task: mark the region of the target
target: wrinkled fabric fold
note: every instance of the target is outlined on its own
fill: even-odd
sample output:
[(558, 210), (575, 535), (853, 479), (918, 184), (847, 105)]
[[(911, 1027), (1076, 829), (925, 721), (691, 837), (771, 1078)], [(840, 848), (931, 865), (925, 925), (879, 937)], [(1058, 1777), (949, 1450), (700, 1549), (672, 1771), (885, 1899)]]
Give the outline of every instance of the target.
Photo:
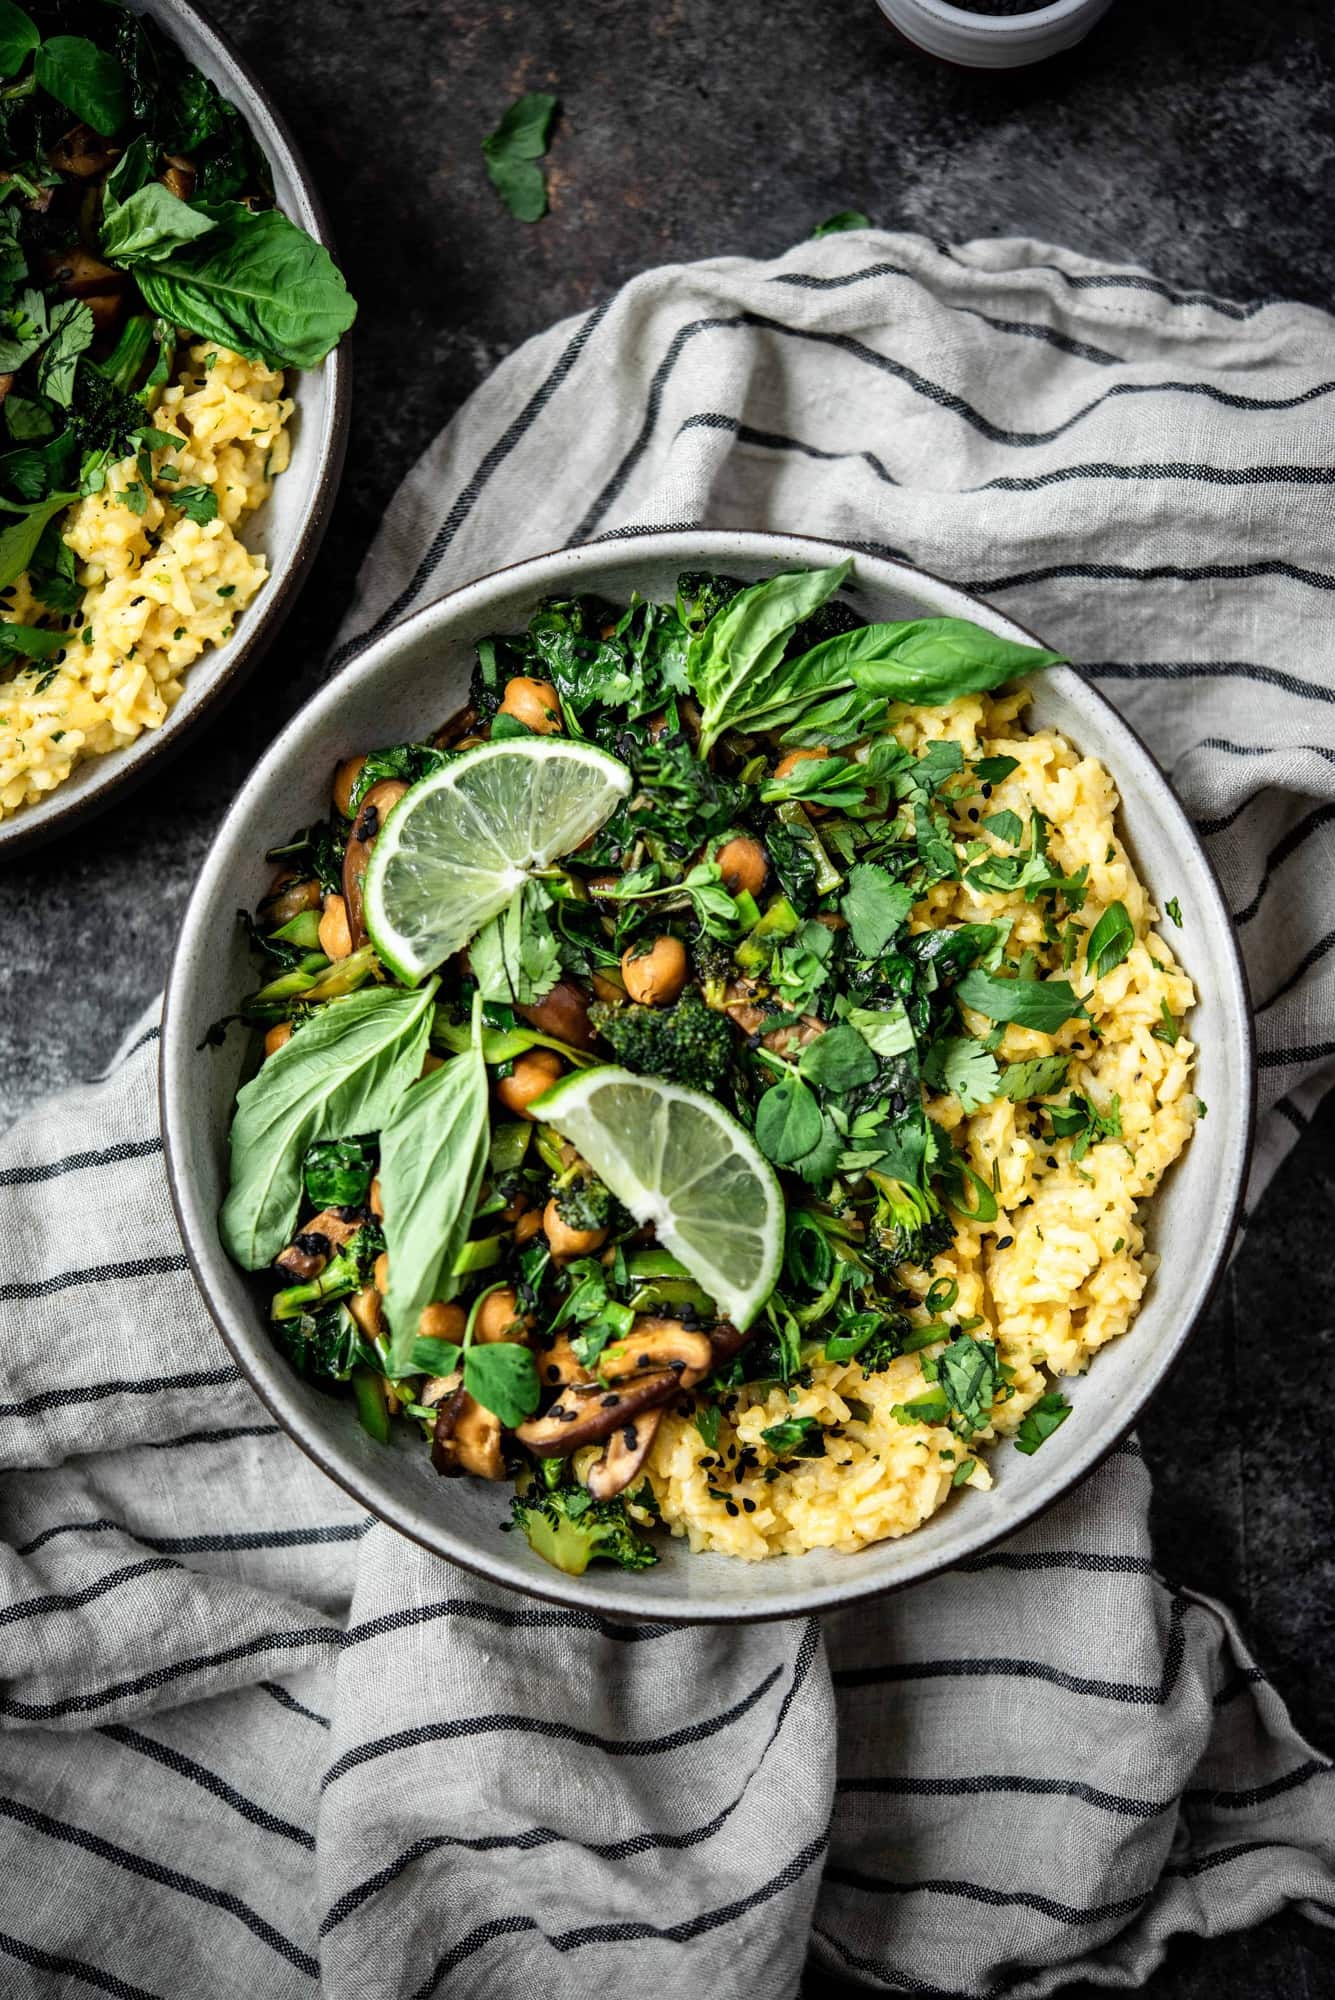
[[(417, 1996), (794, 1995), (807, 1962), (875, 1992), (1043, 1995), (1080, 1976), (1121, 1987), (1144, 1981), (1175, 1933), (1223, 1934), (1292, 1904), (1322, 1923), (1335, 1917), (1335, 1777), (1294, 1729), (1224, 1610), (1158, 1575), (1147, 1535), (1148, 1477), (1133, 1440), (1040, 1522), (942, 1579), (823, 1620), (732, 1628), (625, 1623), (501, 1592), (375, 1523), (281, 1434), (234, 1367), (189, 1279), (165, 1186), (156, 1104), (156, 1016), (133, 1024), (108, 1075), (36, 1110), (0, 1142), (0, 1854), (0, 1986), (16, 1994)], [(1148, 739), (1210, 846), (1242, 939), (1258, 1008), (1262, 1110), (1252, 1204), (1333, 1075), (1335, 568), (1329, 534), (1335, 322), (1305, 306), (1239, 307), (1027, 242), (943, 246), (865, 231), (800, 247), (768, 265), (733, 259), (643, 275), (605, 305), (533, 339), (497, 370), (407, 478), (370, 556), (334, 664), (418, 606), (498, 564), (577, 540), (696, 525), (794, 529), (905, 557), (983, 592), (1075, 657)]]

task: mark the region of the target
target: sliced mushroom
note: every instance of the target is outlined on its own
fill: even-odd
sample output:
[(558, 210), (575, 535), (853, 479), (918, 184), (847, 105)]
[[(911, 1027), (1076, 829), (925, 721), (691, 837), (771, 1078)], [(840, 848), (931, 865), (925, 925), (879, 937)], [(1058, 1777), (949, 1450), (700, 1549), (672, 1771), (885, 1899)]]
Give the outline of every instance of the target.
[(194, 162), (184, 155), (164, 154), (166, 166), (161, 178), (168, 191), (179, 199), (188, 203), (194, 192), (197, 174)]
[(634, 1332), (604, 1350), (598, 1361), (598, 1375), (616, 1384), (652, 1372), (672, 1370), (680, 1387), (691, 1387), (709, 1372), (714, 1358), (708, 1334), (685, 1327), (680, 1320), (644, 1314), (636, 1319)]
[(588, 1016), (589, 998), (582, 988), (571, 979), (563, 978), (536, 1004), (518, 1006), (515, 1011), (532, 1026), (574, 1047), (592, 1050), (596, 1037)]
[(128, 281), (125, 275), (76, 244), (50, 253), (43, 260), (48, 278), (69, 297), (90, 297), (95, 294), (119, 293), (125, 290)]
[(475, 1400), (461, 1385), (439, 1407), (435, 1424), (431, 1457), (436, 1470), (443, 1475), (469, 1474), (491, 1480), (500, 1480), (505, 1476), (501, 1445), (502, 1426), (499, 1418)]
[(613, 1433), (598, 1460), (590, 1469), (587, 1478), (588, 1489), (596, 1501), (609, 1500), (621, 1493), (640, 1472), (652, 1446), (663, 1412), (662, 1407), (654, 1407)]
[(476, 727), (478, 720), (477, 710), (469, 704), (461, 709), (443, 725), (432, 740), (436, 748), (447, 749), (457, 747), (460, 739), (470, 734)]
[(432, 1377), (424, 1383), (417, 1399), (424, 1406), (435, 1407), (455, 1392), (460, 1387), (462, 1380), (460, 1372), (456, 1370), (447, 1375)]
[(539, 1378), (544, 1387), (565, 1387), (572, 1384), (589, 1384), (593, 1379), (591, 1373), (579, 1360), (568, 1337), (563, 1333), (557, 1335), (550, 1347), (538, 1353), (536, 1357)]
[(641, 1379), (628, 1388), (604, 1390), (600, 1384), (567, 1386), (545, 1415), (530, 1420), (515, 1430), (517, 1440), (538, 1456), (563, 1456), (579, 1446), (604, 1440), (645, 1411), (669, 1400), (680, 1388), (677, 1374), (664, 1372)]
[(755, 1328), (741, 1333), (730, 1321), (723, 1321), (711, 1330), (710, 1339), (714, 1367), (719, 1368), (745, 1346), (753, 1336)]
[(826, 1032), (826, 1024), (817, 1017), (809, 1013), (803, 1015), (797, 1025), (779, 1029), (763, 1036), (763, 1045), (777, 1054), (788, 1055), (806, 1048)]
[(331, 1249), (347, 1242), (361, 1225), (359, 1220), (350, 1220), (342, 1212), (331, 1208), (321, 1212), (304, 1227), (274, 1261), (276, 1267), (300, 1282), (307, 1282), (319, 1276), (325, 1269)]
[(402, 780), (385, 779), (371, 785), (362, 797), (346, 847), (343, 866), (342, 885), (352, 948), (358, 950), (367, 940), (363, 917), (362, 885), (374, 841), (387, 814), (409, 788)]
[(61, 136), (47, 152), (48, 163), (58, 171), (78, 180), (92, 180), (106, 172), (120, 150), (86, 124), (79, 123)]

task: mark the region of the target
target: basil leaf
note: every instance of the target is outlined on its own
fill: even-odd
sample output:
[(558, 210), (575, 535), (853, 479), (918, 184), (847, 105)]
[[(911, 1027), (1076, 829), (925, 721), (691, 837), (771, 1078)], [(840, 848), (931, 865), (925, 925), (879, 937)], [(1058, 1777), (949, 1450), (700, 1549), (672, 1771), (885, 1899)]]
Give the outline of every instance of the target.
[(799, 1059), (799, 1072), (808, 1081), (831, 1091), (842, 1092), (873, 1080), (878, 1072), (877, 1060), (867, 1042), (853, 1025), (838, 1025), (829, 1029), (809, 1044)]
[(862, 956), (872, 959), (880, 956), (896, 933), (906, 922), (914, 900), (914, 892), (905, 884), (894, 881), (885, 869), (877, 864), (865, 862), (856, 865), (850, 870), (847, 888), (840, 902), (841, 912), (848, 923), (855, 947)]
[(400, 994), (381, 987), (325, 1003), (239, 1092), (230, 1137), (230, 1186), (220, 1217), (220, 1236), (230, 1256), (244, 1268), (254, 1270), (269, 1264), (290, 1238), (300, 1206), (303, 1164), (309, 1147), (319, 1139), (379, 1130), (419, 1070), (426, 1050), (436, 981), (415, 994)]
[(1065, 656), (1003, 639), (970, 620), (931, 618), (891, 624), (864, 626), (822, 642), (794, 666), (824, 687), (852, 683), (865, 692), (918, 705), (944, 705), (966, 694), (988, 691), (1024, 674), (1064, 662)]
[(381, 1131), (380, 1187), (390, 1274), (384, 1309), (390, 1328), (389, 1372), (407, 1373), (421, 1312), (432, 1301), (452, 1298), (460, 1283), (451, 1273), (468, 1233), (486, 1165), (490, 1139), (487, 1075), (481, 1051), (481, 1003), (474, 1010), (472, 1046), (405, 1091)]
[(1116, 900), (1104, 912), (1089, 934), (1086, 944), (1086, 965), (1093, 978), (1099, 979), (1124, 961), (1135, 942), (1135, 931), (1124, 905)]
[(541, 169), (534, 163), (546, 153), (558, 99), (549, 93), (532, 92), (516, 101), (507, 109), (495, 130), (481, 142), (489, 179), (508, 209), (519, 221), (536, 222), (547, 211), (547, 190)]
[(177, 244), (167, 255), (128, 260), (149, 310), (169, 322), (189, 327), (199, 338), (215, 340), (252, 360), (302, 369), (315, 368), (352, 324), (357, 308), (328, 252), (276, 209), (255, 213), (236, 202), (210, 204), (201, 211), (216, 224), (205, 237)]
[(37, 27), (28, 15), (11, 0), (0, 0), (0, 76), (10, 77), (20, 69), (28, 54), (39, 46), (41, 37)]
[(992, 1056), (975, 1037), (968, 1036), (942, 1037), (931, 1045), (923, 1064), (922, 1073), (926, 1081), (955, 1095), (965, 1113), (970, 1113), (991, 1102), (1000, 1094), (1000, 1079), (997, 1064)]
[(854, 230), (866, 229), (873, 226), (869, 217), (863, 211), (845, 210), (837, 213), (815, 227), (811, 233), (811, 240), (818, 240), (828, 235)]
[(1039, 1399), (1024, 1416), (1013, 1439), (1016, 1449), (1029, 1457), (1055, 1432), (1071, 1413), (1071, 1406), (1063, 1394), (1058, 1391), (1046, 1394)]
[(540, 1384), (534, 1356), (527, 1347), (515, 1342), (494, 1342), (479, 1346), (470, 1346), (463, 1355), (463, 1385), (477, 1402), (493, 1412), (506, 1428), (514, 1428), (534, 1412), (540, 1399)]
[(412, 1370), (436, 1376), (450, 1375), (459, 1365), (462, 1349), (457, 1343), (432, 1336), (422, 1336), (414, 1339), (410, 1358)]
[(972, 768), (980, 784), (995, 785), (1002, 782), (1018, 768), (1018, 759), (1005, 755), (976, 760)]
[(799, 1078), (781, 1080), (765, 1092), (758, 1103), (755, 1124), (755, 1137), (763, 1152), (776, 1166), (792, 1165), (817, 1147), (823, 1136), (823, 1119), (815, 1097)]
[(103, 185), (103, 211), (104, 221), (122, 204), (153, 180), (159, 150), (146, 135), (141, 134), (129, 143), (107, 175)]
[(936, 1358), (937, 1378), (962, 1422), (966, 1436), (989, 1422), (997, 1382), (996, 1348), (993, 1342), (961, 1334)]
[(976, 968), (965, 975), (956, 988), (957, 996), (962, 1003), (996, 1021), (1009, 1022), (1050, 1034), (1070, 1019), (1084, 1017), (1085, 1010), (1069, 983), (1059, 979), (1027, 980), (1002, 978)]
[(0, 534), (0, 588), (13, 584), (28, 569), (47, 524), (79, 495), (72, 492), (59, 492), (32, 506), (17, 520)]
[(821, 607), (845, 581), (853, 565), (849, 560), (826, 569), (782, 573), (744, 589), (719, 610), (691, 643), (687, 659), (687, 676), (702, 708), (700, 752), (702, 759), (725, 728), (752, 729), (775, 727), (794, 718), (787, 711), (798, 692), (807, 697), (827, 690), (817, 676), (800, 689), (791, 666), (784, 666), (783, 654), (794, 628)]
[(1001, 1073), (999, 1095), (1017, 1102), (1042, 1096), (1060, 1089), (1065, 1082), (1070, 1058), (1064, 1055), (1054, 1055), (1006, 1065)]
[(108, 261), (125, 266), (142, 259), (160, 259), (176, 247), (211, 233), (216, 227), (214, 220), (176, 197), (162, 184), (155, 181), (141, 187), (107, 214), (101, 233), (101, 251)]
[(49, 338), (41, 353), (38, 365), (37, 382), (39, 390), (60, 407), (68, 409), (73, 398), (75, 372), (79, 356), (91, 345), (94, 337), (94, 316), (88, 305), (78, 300), (69, 300), (57, 307), (51, 317)]
[(84, 37), (63, 35), (48, 38), (37, 51), (34, 66), (35, 81), (47, 92), (103, 137), (112, 137), (126, 121), (129, 111), (123, 71), (117, 59)]
[(848, 1026), (854, 1027), (878, 1056), (887, 1057), (908, 1053), (914, 1046), (913, 1030), (902, 1002), (895, 1002), (886, 1007), (871, 1009), (851, 1008), (846, 1018)]

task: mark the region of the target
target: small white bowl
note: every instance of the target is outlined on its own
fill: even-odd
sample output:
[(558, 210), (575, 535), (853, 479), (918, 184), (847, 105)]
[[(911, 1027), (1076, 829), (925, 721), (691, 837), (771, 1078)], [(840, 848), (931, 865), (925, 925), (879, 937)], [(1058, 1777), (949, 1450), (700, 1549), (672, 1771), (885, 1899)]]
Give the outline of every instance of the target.
[(1055, 0), (1020, 14), (994, 15), (978, 13), (945, 0), (877, 0), (882, 12), (907, 39), (934, 56), (958, 65), (976, 68), (1010, 68), (1037, 62), (1078, 44), (1109, 8), (1113, 0)]
[[(544, 1598), (634, 1618), (740, 1620), (805, 1614), (937, 1574), (1020, 1528), (1088, 1474), (1127, 1432), (1182, 1350), (1224, 1263), (1242, 1198), (1252, 1127), (1254, 1068), (1248, 993), (1227, 907), (1200, 842), (1151, 754), (1102, 695), (1073, 669), (1052, 669), (1036, 678), (1033, 716), (1106, 764), (1123, 799), (1121, 821), (1142, 877), (1159, 906), (1178, 895), (1187, 925), (1174, 943), (1201, 996), (1189, 1026), (1199, 1050), (1197, 1084), (1210, 1109), (1148, 1214), (1149, 1245), (1162, 1259), (1133, 1328), (1099, 1353), (1088, 1375), (1066, 1384), (1074, 1414), (1035, 1457), (1002, 1445), (991, 1457), (996, 1486), (990, 1493), (962, 1492), (914, 1534), (846, 1555), (826, 1550), (750, 1563), (716, 1554), (690, 1555), (683, 1541), (661, 1537), (659, 1565), (634, 1575), (601, 1566), (569, 1578), (534, 1555), (521, 1535), (497, 1532), (510, 1496), (507, 1487), (437, 1476), (416, 1434), (379, 1447), (362, 1430), (350, 1401), (324, 1395), (296, 1375), (268, 1337), (262, 1286), (229, 1263), (216, 1224), (227, 1181), (227, 1136), (245, 1052), (243, 1034), (232, 1031), (221, 1048), (201, 1047), (207, 1030), (254, 984), (254, 967), (235, 911), (257, 903), (273, 871), (264, 852), (327, 811), (335, 763), (367, 747), (422, 737), (464, 702), (477, 640), (522, 628), (543, 596), (592, 593), (625, 603), (634, 591), (667, 600), (681, 571), (707, 569), (754, 580), (793, 568), (823, 566), (850, 552), (813, 537), (697, 530), (579, 546), (518, 564), (469, 584), (408, 619), (353, 660), (287, 724), (241, 791), (205, 859), (183, 920), (167, 987), (161, 1042), (161, 1112), (169, 1185), (188, 1258), (202, 1294), (239, 1366), (279, 1421), (322, 1468), (379, 1517), (434, 1551), (503, 1584)], [(944, 616), (973, 618), (998, 635), (1032, 644), (1032, 636), (990, 606), (911, 566), (856, 553), (849, 595), (867, 620)]]

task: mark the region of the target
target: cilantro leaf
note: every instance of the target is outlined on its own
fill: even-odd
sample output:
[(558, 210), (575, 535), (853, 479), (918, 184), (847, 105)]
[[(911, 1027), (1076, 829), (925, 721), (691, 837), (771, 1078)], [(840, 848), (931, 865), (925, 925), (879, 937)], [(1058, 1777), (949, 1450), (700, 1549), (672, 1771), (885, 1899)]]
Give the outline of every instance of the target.
[(999, 1094), (1016, 1102), (1045, 1095), (1060, 1088), (1065, 1082), (1070, 1059), (1063, 1054), (1008, 1064), (1001, 1072)]
[(825, 1448), (821, 1426), (818, 1419), (811, 1417), (782, 1419), (761, 1431), (761, 1439), (776, 1457), (813, 1457), (823, 1455)]
[(896, 881), (877, 863), (861, 862), (850, 870), (847, 889), (841, 899), (840, 910), (848, 923), (855, 947), (866, 958), (878, 958), (907, 920), (914, 900), (913, 890), (907, 885)]
[(1055, 1432), (1071, 1413), (1071, 1405), (1059, 1390), (1041, 1396), (1023, 1418), (1014, 1436), (1015, 1448), (1027, 1456), (1032, 1456), (1049, 1437)]
[(1068, 982), (1056, 979), (1028, 980), (1003, 978), (974, 967), (959, 983), (955, 992), (962, 1003), (995, 1021), (1010, 1022), (1048, 1034), (1053, 1033), (1069, 1019), (1085, 1017), (1085, 1010)]
[(1023, 837), (1024, 827), (1019, 815), (1009, 810), (1004, 810), (983, 818), (981, 824), (999, 839), (1012, 846), (1017, 846)]
[(170, 495), (170, 502), (191, 520), (200, 525), (205, 525), (218, 517), (218, 503), (216, 494), (210, 486), (181, 487)]
[(817, 1038), (803, 1051), (798, 1065), (800, 1074), (808, 1081), (831, 1091), (842, 1092), (873, 1080), (878, 1072), (877, 1057), (855, 1026), (841, 1024), (833, 1027)]
[(975, 1037), (961, 1035), (940, 1038), (930, 1047), (923, 1065), (923, 1077), (929, 1083), (956, 1096), (963, 1111), (967, 1114), (994, 1100), (1000, 1093), (1000, 1075), (994, 1058)]
[(883, 1008), (851, 1008), (846, 1018), (848, 1026), (854, 1027), (876, 1054), (883, 1057), (890, 1057), (907, 1053), (914, 1048), (914, 1036), (907, 1012), (902, 1002), (893, 1002)]
[(91, 345), (94, 337), (94, 319), (89, 305), (73, 299), (60, 304), (51, 315), (49, 337), (41, 353), (38, 365), (37, 378), (39, 390), (53, 402), (67, 409), (72, 402), (75, 370), (79, 356)]
[(981, 784), (994, 785), (1001, 783), (1018, 768), (1018, 759), (1003, 755), (975, 760), (973, 767), (974, 772)]
[(937, 1378), (958, 1415), (962, 1434), (968, 1436), (989, 1422), (997, 1384), (997, 1351), (993, 1342), (962, 1334), (952, 1341), (936, 1359)]
[(557, 942), (547, 913), (553, 901), (540, 883), (528, 882), (514, 896), (503, 911), (484, 925), (469, 947), (469, 961), (484, 1002), (508, 1005), (532, 1005), (546, 996), (557, 982), (561, 971)]

